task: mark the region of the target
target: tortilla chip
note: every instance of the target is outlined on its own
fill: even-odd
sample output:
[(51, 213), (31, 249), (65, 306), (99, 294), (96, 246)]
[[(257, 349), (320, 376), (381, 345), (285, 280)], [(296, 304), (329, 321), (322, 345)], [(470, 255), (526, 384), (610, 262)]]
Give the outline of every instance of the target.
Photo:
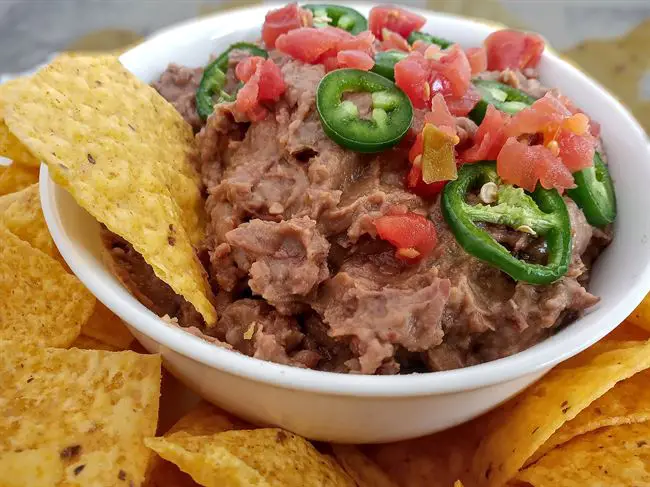
[(0, 223), (21, 239), (50, 256), (58, 259), (58, 251), (48, 229), (41, 207), (38, 184), (34, 184), (18, 192), (0, 198), (1, 199), (6, 198), (11, 202), (3, 212), (0, 208)]
[(551, 371), (542, 379), (505, 405), (496, 410), (491, 417), (488, 433), (484, 437), (474, 457), (472, 469), (476, 486), (501, 486), (511, 479), (525, 463), (562, 425), (574, 418), (591, 403), (602, 396), (619, 382), (626, 379), (650, 366), (650, 341), (640, 342), (620, 342), (606, 341), (595, 345), (583, 353), (563, 363)]
[(0, 196), (15, 192), (25, 188), (37, 182), (39, 178), (38, 168), (28, 167), (15, 162), (12, 164), (3, 168), (4, 170), (0, 172)]
[(44, 346), (69, 346), (79, 335), (81, 327), (89, 318), (95, 305), (95, 298), (74, 275), (67, 273), (63, 266), (50, 257), (23, 241), (0, 225), (0, 304), (0, 339), (14, 340), (24, 343), (32, 343)]
[(381, 469), (378, 465), (368, 458), (357, 446), (351, 445), (331, 445), (336, 458), (346, 472), (356, 483), (358, 487), (399, 487)]
[(83, 326), (80, 333), (85, 336), (96, 340), (108, 345), (117, 350), (128, 350), (134, 339), (133, 336), (122, 320), (99, 301), (97, 301), (93, 313), (87, 322)]
[(229, 414), (218, 407), (204, 401), (201, 401), (175, 424), (170, 429), (164, 436), (173, 438), (204, 436), (208, 436), (227, 431), (238, 429), (250, 429), (251, 425)]
[(83, 335), (79, 335), (75, 341), (71, 344), (69, 348), (75, 348), (89, 350), (119, 351), (124, 350), (95, 339)]
[(650, 485), (650, 422), (604, 428), (578, 437), (550, 452), (533, 465), (518, 474), (516, 480), (538, 487), (555, 487), (616, 486), (625, 487)]
[[(57, 452), (56, 458), (61, 468), (55, 481), (46, 484), (26, 482), (18, 485), (46, 485), (50, 486), (77, 485), (141, 485), (150, 455), (143, 443), (143, 438), (151, 435), (156, 427), (160, 381), (161, 359), (156, 355), (142, 355), (131, 352), (112, 352), (71, 349), (67, 350), (25, 345), (19, 342), (0, 342), (0, 403), (4, 412), (0, 417), (0, 457), (19, 454), (24, 475), (28, 476), (43, 463), (52, 463), (51, 451)], [(16, 481), (12, 473), (0, 468), (0, 485)], [(35, 450), (42, 453), (26, 453)]]
[(2, 487), (48, 486), (56, 486), (60, 480), (64, 475), (64, 465), (60, 457), (60, 452), (54, 447), (46, 447), (23, 451), (0, 452), (0, 479)]
[(145, 487), (202, 487), (194, 481), (190, 475), (180, 470), (177, 466), (172, 463), (162, 459), (156, 456), (154, 461), (155, 467), (151, 470), (145, 483)]
[(278, 429), (265, 429), (228, 431), (209, 436), (198, 436), (151, 438), (144, 440), (146, 444), (163, 458), (176, 464), (184, 471), (190, 474), (195, 481), (207, 487), (214, 487), (226, 485), (243, 485), (301, 487), (306, 485), (321, 486), (336, 486), (355, 487), (354, 483), (336, 463), (328, 457), (319, 453), (307, 440), (288, 432)]
[(648, 331), (650, 331), (650, 294), (643, 299), (643, 300), (632, 313), (628, 316), (627, 321), (631, 322), (631, 323)]
[(206, 276), (192, 245), (202, 239), (204, 210), (199, 188), (199, 177), (189, 161), (195, 148), (191, 129), (176, 110), (153, 89), (137, 79), (112, 56), (86, 57), (63, 55), (32, 77), (17, 84), (6, 92), (5, 121), (12, 131), (34, 154), (47, 163), (54, 180), (68, 190), (81, 206), (112, 231), (127, 240), (153, 268), (157, 276), (194, 306), (210, 325), (216, 321), (216, 311), (210, 300), (212, 295)]
[(606, 340), (629, 341), (642, 341), (650, 339), (650, 329), (644, 329), (628, 321), (624, 321), (604, 338)]
[(4, 121), (4, 93), (14, 85), (20, 81), (17, 80), (11, 80), (0, 85), (0, 156), (5, 157), (14, 161), (19, 161), (22, 165), (39, 168), (41, 162), (33, 156), (29, 151), (11, 132)]
[(625, 424), (645, 422), (650, 420), (650, 374), (650, 370), (645, 370), (617, 384), (612, 389), (592, 403), (572, 420), (567, 422), (546, 441), (527, 463), (528, 465), (536, 461), (552, 449), (569, 441), (575, 437), (603, 427)]
[(454, 483), (454, 487), (464, 487), (463, 484), (460, 480), (458, 480)]

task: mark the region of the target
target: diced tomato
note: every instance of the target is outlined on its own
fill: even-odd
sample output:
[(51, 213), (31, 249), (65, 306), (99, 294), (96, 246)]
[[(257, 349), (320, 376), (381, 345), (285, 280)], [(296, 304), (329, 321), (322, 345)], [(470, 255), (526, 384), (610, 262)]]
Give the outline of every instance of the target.
[(365, 52), (370, 55), (374, 55), (374, 48), (375, 36), (369, 31), (364, 31), (355, 36), (343, 30), (336, 28), (328, 27), (324, 29), (335, 35), (338, 34), (339, 38), (339, 41), (336, 46), (336, 50), (359, 50)]
[[(447, 50), (442, 52), (444, 55), (438, 59), (432, 59), (432, 79), (440, 79), (441, 85), (440, 89), (436, 89), (435, 82), (432, 85), (432, 91), (438, 91), (445, 95), (458, 97), (464, 95), (467, 91), (470, 85), (471, 75), (471, 67), (468, 59), (465, 53), (459, 45), (455, 44)], [(442, 76), (444, 80), (438, 77)], [(448, 84), (445, 85), (445, 79)]]
[(463, 152), (459, 157), (465, 162), (474, 162), (484, 160), (496, 160), (507, 139), (504, 130), (505, 125), (507, 121), (507, 115), (496, 109), (493, 105), (489, 105), (485, 116), (474, 137), (473, 146)]
[(487, 70), (487, 52), (485, 48), (481, 47), (482, 48), (470, 48), (466, 50), (466, 55), (470, 64), (471, 68), (471, 74), (476, 75)]
[(245, 59), (236, 66), (236, 74), (240, 80), (245, 82), (244, 86), (238, 91), (235, 106), (237, 110), (245, 114), (253, 121), (258, 121), (266, 117), (268, 111), (259, 103), (277, 101), (284, 92), (286, 87), (280, 68), (271, 60), (253, 56)]
[(411, 47), (407, 41), (404, 37), (397, 33), (384, 28), (382, 31), (382, 37), (381, 48), (384, 50), (399, 50), (407, 52), (411, 51)]
[(467, 116), (480, 100), (482, 95), (471, 85), (467, 92), (463, 95), (459, 97), (447, 96), (445, 99), (448, 109), (452, 115), (462, 117)]
[(413, 31), (418, 30), (426, 24), (426, 18), (414, 13), (393, 5), (381, 5), (372, 8), (369, 15), (369, 27), (372, 33), (380, 39), (382, 39), (382, 31), (384, 28), (397, 33), (406, 39)]
[(422, 154), (423, 150), (423, 136), (422, 132), (417, 134), (414, 144), (410, 149), (408, 156), (410, 162), (413, 164), (417, 156)]
[(420, 40), (416, 40), (412, 46), (412, 50), (415, 51), (420, 52), (424, 54), (431, 44), (423, 40), (418, 39)]
[(322, 58), (319, 64), (322, 64), (325, 68), (326, 72), (329, 72), (340, 68), (339, 63), (336, 55)]
[[(406, 183), (407, 190), (425, 199), (433, 199), (442, 191), (447, 183), (447, 181), (441, 181), (428, 184), (423, 181), (421, 166), (413, 165), (407, 176)], [(420, 148), (420, 153), (422, 152), (422, 148)]]
[(373, 58), (363, 51), (355, 50), (343, 50), (338, 53), (336, 58), (339, 68), (353, 68), (368, 71), (373, 67), (375, 63)]
[(428, 256), (436, 246), (437, 242), (437, 233), (433, 222), (424, 216), (410, 212), (400, 215), (388, 215), (378, 218), (374, 222), (377, 233), (380, 238), (389, 242), (397, 248), (396, 257), (409, 262), (416, 262)]
[(574, 181), (571, 173), (558, 157), (554, 156), (549, 149), (541, 145), (530, 146), (513, 138), (509, 138), (504, 145), (497, 158), (497, 173), (505, 182), (519, 186), (528, 191), (534, 191), (538, 180), (545, 189), (556, 188), (559, 192), (575, 187)]
[(311, 26), (313, 22), (313, 16), (310, 10), (300, 8), (297, 3), (290, 3), (284, 7), (274, 10), (269, 11), (266, 15), (262, 30), (262, 38), (266, 46), (270, 48), (275, 47), (276, 40), (280, 35), (301, 27)]
[(549, 125), (554, 124), (559, 125), (563, 120), (572, 114), (558, 98), (549, 92), (530, 106), (514, 115), (511, 120), (506, 129), (507, 135), (511, 137), (526, 134), (533, 134), (543, 132)]
[(319, 29), (307, 27), (292, 30), (278, 37), (275, 45), (278, 50), (294, 58), (307, 63), (315, 63), (326, 53), (331, 50), (336, 54), (335, 49), (340, 37), (328, 29)]
[(514, 30), (506, 29), (494, 32), (487, 37), (485, 41), (485, 45), (487, 53), (487, 66), (489, 70), (519, 69), (534, 68), (538, 65), (545, 46), (544, 40), (538, 34), (532, 34)]
[(596, 144), (596, 139), (589, 133), (579, 135), (567, 130), (561, 130), (555, 140), (559, 148), (559, 156), (564, 164), (572, 173), (592, 166)]
[(451, 135), (456, 135), (456, 121), (454, 116), (450, 112), (444, 97), (437, 93), (432, 99), (431, 111), (426, 113), (424, 119), (425, 124), (428, 123), (432, 124)]
[(427, 61), (421, 53), (417, 52), (413, 52), (406, 58), (395, 64), (395, 82), (398, 87), (401, 88), (410, 99), (415, 108), (424, 108), (428, 106), (431, 92), (429, 84), (429, 66)]

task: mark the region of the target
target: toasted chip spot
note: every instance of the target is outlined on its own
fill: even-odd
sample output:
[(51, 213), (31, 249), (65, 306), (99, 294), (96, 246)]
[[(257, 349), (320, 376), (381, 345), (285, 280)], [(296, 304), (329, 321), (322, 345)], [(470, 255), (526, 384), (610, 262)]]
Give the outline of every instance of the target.
[(89, 153), (88, 155), (87, 153), (87, 158), (89, 163), (94, 165), (96, 162), (93, 156)]
[(61, 459), (69, 459), (78, 456), (82, 449), (81, 445), (73, 445), (63, 449), (60, 454)]

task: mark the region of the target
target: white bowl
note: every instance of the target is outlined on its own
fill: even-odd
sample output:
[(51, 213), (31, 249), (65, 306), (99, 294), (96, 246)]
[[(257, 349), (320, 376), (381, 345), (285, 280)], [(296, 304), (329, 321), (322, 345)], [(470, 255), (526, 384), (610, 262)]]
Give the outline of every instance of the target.
[[(585, 316), (552, 337), (523, 352), (507, 358), (459, 370), (402, 376), (373, 376), (347, 375), (305, 370), (262, 361), (216, 347), (162, 321), (139, 302), (114, 278), (102, 261), (98, 224), (49, 178), (46, 166), (41, 168), (41, 197), (46, 220), (57, 245), (72, 270), (105, 305), (122, 318), (146, 349), (163, 354), (165, 365), (182, 381), (206, 399), (252, 422), (280, 426), (312, 439), (342, 442), (383, 442), (416, 437), (456, 425), (489, 410), (535, 381), (554, 365), (580, 352), (610, 332), (637, 306), (650, 287), (650, 219), (644, 214), (650, 207), (650, 155), (645, 133), (624, 107), (595, 82), (548, 50), (541, 61), (542, 82), (560, 89), (601, 124), (620, 207), (615, 240), (596, 263), (590, 289), (603, 300)], [(277, 4), (233, 11), (169, 28), (121, 56), (124, 65), (147, 83), (155, 80), (171, 61), (193, 66), (205, 65), (211, 53), (219, 52), (233, 41), (257, 37), (266, 12)], [(472, 20), (422, 11), (429, 21), (423, 30), (460, 42), (465, 47), (479, 45), (494, 28)], [(353, 7), (367, 15), (370, 6), (353, 3)]]

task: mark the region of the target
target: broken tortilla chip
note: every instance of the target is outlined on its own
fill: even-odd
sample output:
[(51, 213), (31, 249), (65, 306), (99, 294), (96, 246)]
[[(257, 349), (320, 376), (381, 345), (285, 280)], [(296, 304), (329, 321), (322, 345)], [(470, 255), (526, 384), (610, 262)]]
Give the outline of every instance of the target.
[(238, 429), (250, 429), (251, 425), (229, 414), (216, 406), (202, 400), (195, 406), (184, 416), (170, 428), (164, 437), (185, 437), (208, 436), (227, 431)]
[(32, 343), (44, 346), (69, 346), (79, 335), (81, 327), (89, 318), (95, 305), (95, 298), (74, 275), (68, 274), (61, 264), (22, 240), (0, 225), (0, 304), (0, 339), (15, 340), (24, 343)]
[(58, 258), (58, 251), (48, 229), (41, 207), (38, 184), (34, 184), (20, 191), (0, 198), (0, 200), (7, 198), (10, 202), (6, 209), (2, 210), (3, 203), (0, 201), (0, 223), (21, 239), (27, 242), (33, 247), (54, 258)]
[(190, 474), (195, 481), (207, 487), (215, 487), (225, 485), (246, 485), (300, 487), (307, 485), (326, 487), (355, 487), (354, 481), (330, 457), (321, 454), (305, 439), (280, 429), (269, 428), (250, 430), (233, 430), (209, 436), (197, 436), (150, 438), (146, 440), (146, 444), (163, 458), (176, 464), (182, 470)]
[(640, 372), (628, 379), (618, 383), (610, 390), (592, 403), (572, 420), (566, 423), (547, 440), (531, 458), (527, 463), (527, 465), (536, 461), (552, 449), (569, 441), (575, 437), (603, 427), (625, 424), (645, 422), (650, 420), (650, 373), (650, 369)]
[(356, 483), (358, 487), (399, 487), (381, 469), (378, 465), (371, 460), (355, 445), (332, 445), (332, 449), (336, 458), (346, 472)]
[(85, 336), (99, 341), (112, 347), (117, 350), (125, 350), (129, 348), (134, 340), (133, 336), (122, 320), (99, 301), (97, 301), (93, 313), (81, 329), (81, 334)]
[(96, 339), (83, 335), (79, 335), (75, 341), (71, 344), (69, 348), (75, 348), (89, 350), (119, 351), (124, 350), (108, 344)]
[(645, 297), (641, 303), (637, 307), (626, 319), (633, 324), (646, 330), (646, 331), (650, 331), (650, 295)]
[(212, 295), (205, 272), (192, 248), (203, 236), (203, 206), (199, 186), (199, 178), (190, 161), (195, 148), (191, 129), (176, 110), (153, 89), (140, 81), (123, 67), (114, 56), (91, 57), (63, 55), (30, 78), (21, 80), (5, 92), (5, 121), (14, 134), (38, 157), (48, 164), (52, 178), (70, 192), (77, 202), (99, 221), (129, 242), (152, 267), (156, 275), (195, 307), (209, 325), (216, 321), (216, 311), (211, 302)]
[(0, 173), (0, 196), (19, 191), (37, 182), (38, 182), (39, 176), (38, 169), (22, 165), (15, 162), (10, 165), (2, 168), (3, 169)]
[[(0, 343), (0, 403), (4, 412), (0, 419), (0, 459), (7, 455), (22, 463), (19, 471), (0, 469), (0, 485), (46, 485), (50, 486), (87, 485), (139, 485), (143, 482), (149, 458), (143, 439), (155, 431), (158, 411), (161, 365), (160, 357), (156, 355), (142, 355), (131, 352), (113, 352), (71, 349), (67, 350), (46, 348), (5, 341)], [(30, 483), (34, 470), (52, 463), (52, 451), (57, 452), (55, 458), (57, 476), (46, 483)]]
[(596, 345), (552, 370), (538, 382), (494, 412), (490, 418), (490, 425), (479, 446), (473, 459), (472, 470), (476, 486), (501, 486), (514, 477), (527, 460), (563, 425), (574, 418), (590, 404), (602, 396), (619, 382), (626, 379), (650, 366), (650, 341), (638, 342), (621, 342), (605, 341)]
[(549, 452), (537, 462), (518, 474), (515, 480), (536, 487), (574, 487), (595, 486), (624, 487), (650, 485), (650, 423), (642, 423), (603, 428), (577, 437), (565, 444)]

